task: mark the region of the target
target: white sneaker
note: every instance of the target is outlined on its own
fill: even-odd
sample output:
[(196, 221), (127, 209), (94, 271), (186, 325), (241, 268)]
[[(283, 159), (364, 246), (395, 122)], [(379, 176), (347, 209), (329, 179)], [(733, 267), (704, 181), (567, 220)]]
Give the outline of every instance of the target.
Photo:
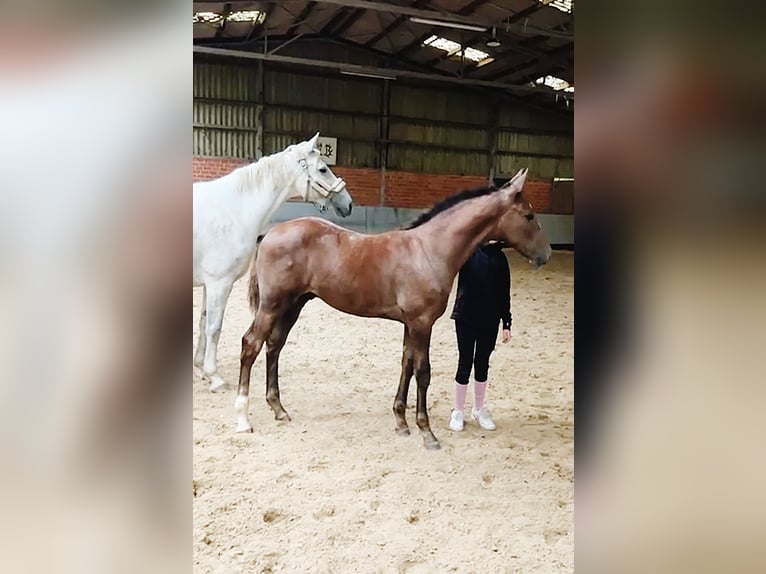
[(472, 418), (474, 418), (484, 430), (496, 430), (496, 425), (486, 409), (483, 408), (478, 410), (474, 409), (472, 411)]
[(453, 410), (450, 421), (449, 426), (451, 430), (459, 432), (464, 430), (464, 412), (459, 410)]

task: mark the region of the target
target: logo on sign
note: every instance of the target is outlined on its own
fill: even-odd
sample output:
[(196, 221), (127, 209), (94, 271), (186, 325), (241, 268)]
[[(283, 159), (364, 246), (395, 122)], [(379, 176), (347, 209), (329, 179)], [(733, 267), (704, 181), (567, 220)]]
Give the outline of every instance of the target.
[(337, 158), (337, 138), (319, 136), (317, 145), (323, 160), (329, 165), (335, 165)]

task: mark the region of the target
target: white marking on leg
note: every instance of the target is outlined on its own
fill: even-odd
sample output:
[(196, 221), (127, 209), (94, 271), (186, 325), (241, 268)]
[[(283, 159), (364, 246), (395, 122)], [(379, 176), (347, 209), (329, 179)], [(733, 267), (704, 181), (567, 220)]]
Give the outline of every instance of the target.
[(252, 432), (252, 427), (248, 420), (249, 398), (243, 395), (237, 395), (234, 405), (237, 416), (237, 425), (236, 432)]

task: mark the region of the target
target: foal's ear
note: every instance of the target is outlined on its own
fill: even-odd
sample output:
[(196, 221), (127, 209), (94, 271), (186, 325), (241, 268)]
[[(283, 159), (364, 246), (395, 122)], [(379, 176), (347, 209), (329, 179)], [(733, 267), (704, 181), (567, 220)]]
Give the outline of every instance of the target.
[(520, 170), (505, 184), (500, 189), (500, 191), (505, 193), (509, 197), (515, 197), (522, 191), (526, 178), (528, 169), (526, 168)]

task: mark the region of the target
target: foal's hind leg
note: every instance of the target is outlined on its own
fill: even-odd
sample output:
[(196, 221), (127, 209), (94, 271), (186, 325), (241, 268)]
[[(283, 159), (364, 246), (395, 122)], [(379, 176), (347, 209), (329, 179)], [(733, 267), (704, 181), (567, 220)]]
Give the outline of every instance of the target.
[(252, 432), (252, 427), (248, 419), (250, 378), (252, 366), (274, 326), (277, 315), (273, 313), (266, 313), (259, 309), (250, 327), (242, 339), (240, 366), (240, 375), (237, 395), (234, 405), (237, 416), (237, 432)]
[(281, 403), (278, 382), (278, 364), (279, 356), (291, 329), (297, 320), (302, 309), (311, 296), (303, 296), (279, 318), (275, 324), (267, 341), (267, 367), (266, 400), (275, 414), (275, 420), (291, 420)]
[(211, 381), (210, 390), (212, 393), (225, 386), (225, 382), (217, 373), (217, 348), (223, 321), (225, 307), (234, 283), (226, 280), (206, 285), (206, 310), (205, 333), (205, 348), (203, 368), (203, 375)]
[(414, 368), (414, 362), (409, 343), (408, 329), (406, 325), (404, 331), (402, 361), (402, 367), (399, 385), (395, 398), (393, 406), (393, 410), (396, 420), (396, 433), (402, 436), (409, 436), (410, 432), (406, 420), (406, 407), (410, 382)]

